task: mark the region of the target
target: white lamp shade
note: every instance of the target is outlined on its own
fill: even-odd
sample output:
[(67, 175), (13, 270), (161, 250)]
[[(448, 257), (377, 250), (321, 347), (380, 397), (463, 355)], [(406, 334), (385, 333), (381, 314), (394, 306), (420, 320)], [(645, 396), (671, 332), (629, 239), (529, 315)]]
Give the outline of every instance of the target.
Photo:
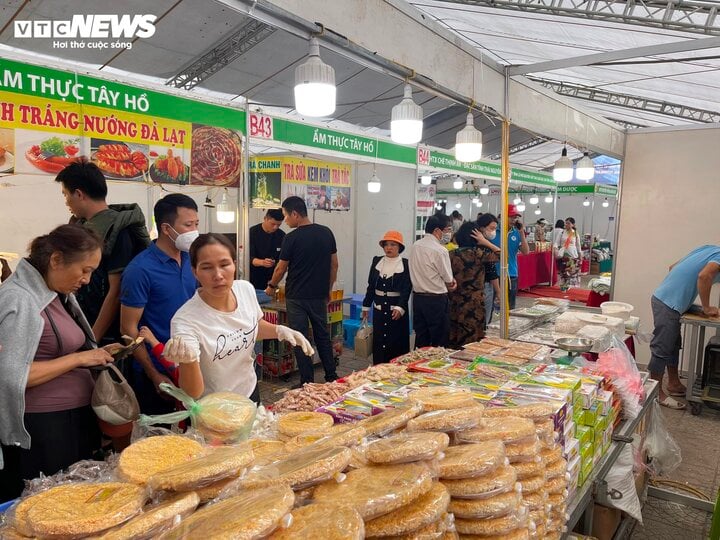
[(544, 198), (544, 202), (548, 204), (549, 204), (553, 203), (554, 199), (552, 195), (548, 195)]
[(473, 204), (477, 205), (480, 201), (481, 200), (477, 197), (473, 197), (472, 202)]
[(335, 112), (336, 104), (336, 96), (335, 73), (334, 69), (322, 61), (319, 55), (319, 44), (316, 38), (311, 38), (309, 56), (305, 62), (295, 68), (295, 85), (294, 89), (295, 107), (298, 113), (305, 116), (316, 117), (328, 116)]
[(601, 205), (605, 208), (609, 207), (609, 202), (606, 198)]
[(557, 182), (568, 182), (572, 180), (573, 176), (573, 165), (571, 160), (567, 156), (567, 149), (563, 147), (561, 158), (556, 161), (553, 171), (553, 179)]
[(521, 203), (522, 201), (520, 197), (516, 196), (513, 200), (513, 204), (517, 205)]
[(522, 202), (516, 205), (516, 207), (517, 211), (522, 212), (524, 212), (526, 208), (526, 205)]
[(228, 201), (227, 194), (223, 193), (220, 203), (216, 207), (216, 218), (219, 223), (227, 224), (235, 222), (235, 210), (231, 206)]
[(541, 214), (541, 210), (538, 206), (535, 211), (534, 210), (535, 215), (539, 215)]
[(368, 192), (373, 193), (379, 193), (381, 189), (381, 181), (374, 171), (372, 176), (368, 182), (367, 186)]
[(423, 116), (422, 107), (416, 104), (412, 98), (412, 89), (409, 84), (405, 84), (404, 89), (404, 96), (403, 100), (392, 108), (391, 117), (391, 139), (395, 142), (401, 144), (416, 144), (421, 140), (423, 127)]
[(583, 206), (588, 207), (589, 207), (591, 203), (590, 202), (587, 198), (583, 201)]
[(474, 127), (474, 121), (472, 113), (468, 113), (466, 120), (466, 126), (456, 134), (455, 156), (458, 161), (465, 162), (472, 162), (477, 161), (481, 158), (482, 152), (482, 133)]
[(478, 200), (478, 202), (476, 204), (477, 207), (480, 208), (483, 206), (483, 202), (480, 200)]
[(458, 203), (455, 204), (455, 208), (458, 209), (460, 209), (462, 206), (462, 204), (458, 202)]
[(588, 152), (585, 152), (582, 158), (577, 162), (575, 171), (576, 179), (581, 180), (588, 181), (593, 179), (595, 174), (594, 163), (590, 157), (589, 158)]
[(430, 185), (432, 182), (432, 176), (428, 174), (426, 175), (422, 175), (420, 179), (422, 185)]
[(533, 205), (535, 205), (539, 203), (539, 197), (536, 195), (532, 195), (529, 199), (529, 203)]
[(458, 190), (462, 188), (463, 186), (463, 184), (462, 180), (458, 179), (454, 181), (453, 184), (454, 189)]
[(479, 188), (481, 189), (479, 191), (481, 195), (488, 195), (490, 191), (490, 189), (488, 186), (484, 185), (483, 186)]

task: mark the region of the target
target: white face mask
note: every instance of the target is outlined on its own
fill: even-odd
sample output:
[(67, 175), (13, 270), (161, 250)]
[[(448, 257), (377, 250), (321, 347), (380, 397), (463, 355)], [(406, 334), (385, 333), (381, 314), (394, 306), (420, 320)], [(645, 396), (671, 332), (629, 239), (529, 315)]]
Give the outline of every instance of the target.
[(176, 231), (173, 227), (169, 227), (178, 235), (174, 241), (175, 247), (180, 251), (185, 252), (189, 252), (190, 247), (194, 240), (198, 238), (200, 232), (196, 230), (187, 232), (181, 234)]
[(496, 235), (496, 231), (494, 230), (489, 232), (487, 231), (483, 233), (486, 239), (491, 240), (495, 239)]
[(450, 232), (444, 232), (442, 235), (441, 240), (440, 240), (442, 244), (447, 244), (451, 241), (452, 237), (452, 233)]

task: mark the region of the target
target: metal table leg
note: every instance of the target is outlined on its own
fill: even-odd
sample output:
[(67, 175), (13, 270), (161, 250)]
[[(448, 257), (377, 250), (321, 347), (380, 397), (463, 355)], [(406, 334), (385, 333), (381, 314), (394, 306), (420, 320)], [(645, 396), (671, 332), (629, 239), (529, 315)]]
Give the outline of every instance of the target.
[(693, 415), (699, 415), (702, 409), (702, 401), (700, 397), (696, 392), (695, 386), (697, 380), (700, 380), (697, 374), (701, 373), (702, 367), (700, 360), (701, 356), (702, 341), (699, 336), (704, 333), (704, 328), (699, 325), (692, 324), (691, 327), (691, 341), (689, 349), (690, 353), (689, 363), (687, 372), (688, 376), (686, 392), (686, 398), (689, 404)]

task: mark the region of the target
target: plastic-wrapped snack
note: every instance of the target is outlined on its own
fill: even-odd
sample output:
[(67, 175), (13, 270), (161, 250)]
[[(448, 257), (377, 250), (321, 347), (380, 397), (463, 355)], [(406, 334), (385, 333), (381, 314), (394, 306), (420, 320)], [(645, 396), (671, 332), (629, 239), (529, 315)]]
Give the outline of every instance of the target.
[(174, 526), (177, 519), (183, 519), (190, 515), (196, 508), (201, 500), (195, 491), (178, 495), (168, 500), (148, 508), (143, 509), (142, 513), (118, 527), (106, 532), (101, 536), (99, 540), (134, 540), (144, 538), (152, 538)]
[(438, 521), (448, 508), (450, 497), (446, 489), (442, 484), (435, 482), (429, 492), (419, 497), (410, 503), (389, 513), (366, 522), (366, 534), (368, 538), (407, 534)]
[(506, 455), (511, 462), (533, 461), (540, 451), (540, 444), (536, 435), (525, 440), (512, 443), (506, 443), (505, 447)]
[(292, 524), (287, 528), (279, 528), (268, 538), (272, 540), (313, 539), (334, 540), (362, 540), (365, 536), (365, 528), (363, 520), (356, 510), (350, 507), (326, 503), (313, 503), (308, 505), (297, 508), (292, 511)]
[(406, 425), (408, 421), (415, 417), (423, 410), (419, 403), (413, 402), (403, 406), (391, 409), (361, 421), (357, 424), (366, 430), (367, 436), (383, 436), (393, 431)]
[(563, 477), (556, 477), (546, 482), (545, 488), (547, 492), (551, 495), (555, 495), (562, 494), (567, 488), (567, 480)]
[(547, 480), (550, 480), (557, 477), (563, 477), (567, 471), (567, 464), (564, 459), (560, 459), (546, 466), (545, 471), (545, 476)]
[(556, 435), (554, 429), (555, 429), (553, 419), (543, 419), (545, 420), (535, 421), (536, 433), (541, 440), (546, 441), (550, 443), (554, 442)]
[(480, 421), (484, 407), (479, 404), (469, 407), (447, 410), (438, 410), (422, 414), (409, 421), (407, 427), (407, 431), (439, 431), (448, 432), (468, 429), (477, 426)]
[(198, 495), (200, 499), (200, 504), (203, 504), (213, 500), (228, 492), (236, 493), (240, 489), (241, 477), (229, 477), (206, 486), (193, 489)]
[(451, 530), (449, 530), (443, 533), (439, 540), (458, 540), (461, 538), (460, 537), (455, 529)]
[(505, 463), (504, 445), (498, 441), (486, 441), (486, 442), (449, 447), (445, 452), (445, 457), (438, 462), (438, 475), (444, 479), (455, 479), (475, 477), (492, 473)]
[(507, 535), (513, 531), (527, 526), (528, 520), (528, 510), (522, 506), (518, 512), (498, 518), (489, 519), (469, 520), (456, 518), (455, 523), (456, 528), (460, 535), (478, 535), (482, 536), (503, 535)]
[(124, 522), (139, 513), (147, 498), (145, 489), (139, 485), (117, 482), (81, 483), (61, 485), (22, 500), (15, 508), (14, 526), (21, 534), (31, 537), (49, 537), (58, 536), (77, 537), (93, 535)]
[(384, 540), (444, 540), (444, 536), (448, 531), (448, 518), (446, 517), (406, 534), (381, 537)]
[(309, 446), (351, 446), (359, 444), (366, 435), (365, 429), (359, 425), (345, 424), (338, 424), (331, 427), (327, 430), (311, 431), (303, 433), (292, 438), (285, 445), (285, 450), (289, 452), (293, 452)]
[(524, 503), (530, 511), (544, 510), (549, 501), (548, 495), (545, 490), (541, 489), (531, 493), (523, 493), (522, 498)]
[(237, 446), (217, 447), (207, 454), (161, 471), (150, 477), (147, 483), (150, 487), (156, 490), (181, 491), (188, 491), (198, 488), (207, 486), (226, 478), (239, 476), (242, 470), (253, 461), (254, 457), (251, 446), (248, 442)]
[(209, 394), (196, 401), (182, 390), (168, 383), (160, 383), (160, 389), (183, 403), (187, 410), (156, 416), (149, 416), (141, 415), (138, 423), (142, 426), (161, 424), (174, 424), (190, 417), (193, 427), (202, 433), (208, 443), (213, 444), (235, 444), (248, 438), (254, 422), (257, 408), (254, 402), (242, 395), (229, 392), (222, 392)]
[(265, 439), (250, 439), (249, 441), (256, 461), (270, 456), (282, 453), (285, 449), (285, 444), (281, 441)]
[(7, 525), (0, 525), (0, 539), (5, 540), (28, 540), (28, 537), (23, 535), (14, 527)]
[(535, 531), (532, 538), (537, 539), (541, 539), (546, 535), (547, 531), (547, 527), (548, 519), (543, 510), (537, 512), (530, 512), (530, 521), (532, 521), (535, 526)]
[(461, 408), (472, 407), (476, 404), (471, 392), (467, 388), (444, 386), (439, 386), (435, 387), (428, 387), (419, 389), (409, 394), (409, 399), (419, 402), (422, 406), (424, 412), (439, 410), (445, 410)]
[(449, 509), (457, 518), (466, 519), (477, 519), (496, 518), (517, 512), (522, 502), (521, 494), (515, 491), (510, 492), (483, 499), (452, 499)]
[(559, 460), (563, 459), (562, 454), (562, 447), (558, 445), (553, 445), (552, 447), (544, 449), (540, 451), (540, 456), (545, 463), (548, 464), (554, 463)]
[(513, 469), (516, 471), (518, 480), (522, 480), (531, 477), (544, 474), (545, 464), (538, 456), (537, 459), (517, 462), (512, 464)]
[(463, 540), (529, 540), (537, 537), (531, 535), (529, 529), (526, 527), (522, 527), (506, 533), (495, 535), (496, 534), (488, 535), (472, 535), (464, 534), (459, 537)]
[(499, 440), (508, 443), (524, 440), (535, 435), (535, 426), (532, 420), (524, 418), (515, 417), (483, 418), (477, 427), (458, 432), (458, 439), (465, 442), (478, 442), (495, 440)]
[(276, 529), (285, 515), (289, 513), (293, 506), (295, 498), (291, 489), (284, 486), (277, 486), (264, 489), (248, 491), (200, 509), (169, 531), (159, 537), (164, 540), (178, 540), (190, 538), (244, 538), (248, 539), (265, 537)]
[(137, 484), (145, 484), (150, 477), (159, 472), (203, 455), (203, 448), (201, 444), (187, 437), (176, 435), (161, 435), (138, 440), (121, 452), (117, 465), (117, 471), (120, 479)]
[(255, 489), (273, 485), (286, 485), (298, 489), (319, 483), (329, 479), (340, 473), (348, 466), (352, 455), (350, 450), (345, 447), (310, 447), (285, 456), (268, 458), (265, 462), (257, 463), (246, 475), (241, 482), (243, 489)]
[(278, 420), (277, 425), (278, 431), (282, 434), (288, 437), (293, 437), (308, 431), (317, 431), (329, 429), (334, 423), (333, 417), (325, 413), (309, 412), (292, 412), (281, 415)]
[(552, 494), (548, 496), (548, 502), (551, 506), (554, 509), (566, 503), (566, 497), (562, 494)]
[(485, 412), (484, 416), (488, 418), (503, 417), (514, 417), (527, 418), (535, 421), (544, 420), (552, 416), (555, 412), (554, 407), (548, 403), (539, 402), (515, 407), (488, 407)]
[(448, 447), (450, 438), (444, 433), (427, 432), (411, 433), (404, 432), (396, 435), (374, 441), (368, 445), (365, 452), (367, 459), (371, 462), (381, 464), (388, 464), (403, 463), (431, 459)]
[(446, 487), (453, 498), (481, 499), (496, 496), (505, 493), (511, 492), (515, 490), (519, 491), (515, 469), (510, 466), (502, 466), (490, 474), (473, 478), (449, 480), (451, 479), (443, 479), (442, 482)]
[(528, 477), (519, 481), (521, 485), (523, 495), (533, 493), (541, 489), (545, 486), (545, 477), (541, 474), (542, 475), (532, 476)]
[(335, 502), (340, 501), (355, 508), (366, 521), (381, 516), (408, 504), (412, 501), (428, 492), (433, 486), (431, 469), (425, 463), (410, 463), (398, 465), (381, 465), (364, 467), (350, 471), (342, 483), (330, 481), (316, 487), (314, 497), (317, 502)]

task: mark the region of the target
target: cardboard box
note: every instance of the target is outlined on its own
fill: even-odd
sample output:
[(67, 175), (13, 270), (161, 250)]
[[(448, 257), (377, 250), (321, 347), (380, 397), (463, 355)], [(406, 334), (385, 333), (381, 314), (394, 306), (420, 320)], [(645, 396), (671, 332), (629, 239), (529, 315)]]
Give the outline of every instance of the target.
[(610, 414), (612, 407), (613, 397), (613, 393), (609, 391), (603, 390), (599, 390), (597, 394), (596, 400), (600, 414), (605, 416)]
[(580, 444), (581, 448), (588, 445), (594, 443), (594, 429), (586, 426), (576, 426), (576, 437)]
[(557, 400), (549, 399), (545, 396), (526, 393), (522, 391), (518, 392), (501, 389), (496, 394), (494, 398), (485, 404), (489, 407), (515, 407), (535, 403), (539, 401), (552, 404), (554, 410), (552, 417), (554, 424), (554, 430), (559, 433), (565, 433), (565, 425), (569, 418), (568, 411), (568, 406), (566, 402)]
[(620, 509), (610, 508), (595, 504), (593, 514), (593, 519), (592, 536), (597, 538), (597, 540), (612, 540), (621, 522), (622, 514)]
[(581, 468), (581, 462), (580, 457), (578, 454), (575, 458), (568, 462), (567, 469), (569, 477), (571, 482), (575, 479), (575, 484), (576, 486), (580, 476)]
[(582, 408), (587, 409), (591, 408), (596, 399), (598, 395), (599, 390), (597, 385), (591, 383), (587, 383), (583, 382), (581, 386), (580, 393), (582, 400)]
[(585, 469), (588, 465), (592, 466), (595, 452), (595, 448), (593, 443), (588, 443), (580, 446), (580, 450), (581, 468)]
[(579, 486), (583, 486), (589, 479), (592, 473), (594, 466), (592, 458), (587, 464), (583, 464), (580, 475), (579, 480)]
[(564, 455), (567, 461), (569, 462), (577, 458), (579, 459), (580, 453), (580, 445), (577, 439), (573, 438), (573, 439), (568, 440), (564, 448)]
[(505, 383), (500, 390), (511, 392), (524, 394), (530, 396), (534, 396), (548, 400), (562, 401), (568, 404), (568, 408), (572, 408), (574, 401), (573, 394), (570, 389), (550, 387), (528, 382), (523, 382), (512, 380)]

